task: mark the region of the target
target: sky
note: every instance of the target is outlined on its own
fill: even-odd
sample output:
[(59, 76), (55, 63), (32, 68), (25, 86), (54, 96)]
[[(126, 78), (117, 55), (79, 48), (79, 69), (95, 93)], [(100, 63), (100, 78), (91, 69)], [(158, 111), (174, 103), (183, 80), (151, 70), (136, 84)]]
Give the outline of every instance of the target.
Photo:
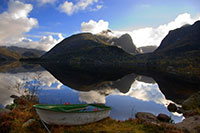
[(88, 32), (95, 34), (107, 29), (111, 29), (113, 32), (112, 36), (118, 37), (125, 33), (130, 34), (134, 44), (138, 47), (150, 45), (155, 45), (159, 46), (163, 38), (167, 35), (169, 31), (180, 27), (186, 24), (193, 24), (195, 21), (200, 20), (200, 0), (0, 0), (0, 46), (15, 46), (38, 49), (47, 51), (65, 38), (77, 33)]

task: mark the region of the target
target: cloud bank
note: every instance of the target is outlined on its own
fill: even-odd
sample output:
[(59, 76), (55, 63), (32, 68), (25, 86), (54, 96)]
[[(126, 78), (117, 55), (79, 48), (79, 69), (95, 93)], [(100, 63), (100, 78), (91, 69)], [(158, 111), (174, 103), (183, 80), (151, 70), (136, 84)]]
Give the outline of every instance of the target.
[[(172, 21), (166, 24), (159, 25), (159, 26), (155, 28), (151, 27), (147, 27), (131, 30), (121, 31), (113, 30), (113, 36), (117, 36), (118, 37), (126, 33), (130, 34), (134, 43), (137, 47), (152, 45), (154, 45), (159, 46), (161, 42), (171, 29), (172, 30), (173, 30), (182, 26), (186, 24), (193, 24), (195, 21), (200, 20), (200, 15), (195, 17), (192, 17), (189, 13), (186, 13), (178, 15), (173, 21)], [(109, 22), (102, 20), (98, 21), (100, 22), (93, 21), (95, 20), (91, 20), (88, 22), (83, 22), (81, 25), (81, 31), (84, 32), (90, 32), (95, 34), (107, 29), (109, 29)]]
[(192, 18), (190, 14), (186, 13), (182, 14), (181, 14), (176, 17), (175, 20), (172, 21), (167, 24), (164, 24), (159, 26), (155, 28), (149, 27), (143, 28), (136, 30), (130, 31), (130, 33), (135, 44), (140, 47), (142, 46), (149, 45), (155, 45), (159, 46), (161, 42), (168, 33), (171, 30), (175, 30), (173, 29), (179, 28), (186, 24), (193, 24), (195, 21), (200, 20), (200, 17), (196, 17)]
[(64, 39), (63, 35), (61, 34), (63, 33), (60, 33), (55, 36), (58, 36), (58, 39), (55, 39), (54, 36), (56, 35), (52, 35), (42, 36), (39, 41), (34, 41), (25, 37), (20, 38), (19, 41), (20, 42), (15, 43), (7, 44), (7, 46), (12, 45), (18, 46), (21, 47), (36, 49), (47, 51), (51, 49), (53, 47), (58, 43)]
[(98, 3), (98, 0), (79, 0), (78, 2), (74, 4), (74, 3), (67, 1), (66, 1), (62, 4), (59, 6), (59, 10), (62, 12), (66, 13), (68, 15), (72, 15), (72, 14), (82, 10), (82, 11), (87, 9), (89, 6), (91, 11), (96, 11), (102, 8), (102, 5), (96, 5), (96, 7), (90, 7), (96, 3)]
[(29, 32), (30, 30), (38, 25), (38, 23), (37, 19), (33, 18), (29, 18), (28, 15), (33, 8), (31, 4), (25, 4), (21, 2), (12, 0), (10, 0), (8, 3), (8, 10), (0, 14), (0, 35), (0, 44), (10, 43), (18, 41), (18, 39), (24, 36), (23, 33)]
[[(0, 37), (0, 46), (15, 46), (28, 48), (32, 48), (46, 51), (53, 47), (62, 40), (64, 39), (64, 38), (61, 33), (52, 34), (46, 35), (41, 37), (39, 41), (34, 41), (28, 38), (27, 38), (25, 34), (29, 32), (32, 28), (38, 27), (38, 22), (36, 18), (33, 18), (29, 17), (29, 13), (33, 10), (33, 6), (30, 4), (24, 4), (23, 2), (11, 0), (8, 3), (8, 10), (0, 14)], [(43, 0), (43, 2), (50, 2), (50, 0)], [(55, 35), (58, 36), (58, 40), (54, 38)]]

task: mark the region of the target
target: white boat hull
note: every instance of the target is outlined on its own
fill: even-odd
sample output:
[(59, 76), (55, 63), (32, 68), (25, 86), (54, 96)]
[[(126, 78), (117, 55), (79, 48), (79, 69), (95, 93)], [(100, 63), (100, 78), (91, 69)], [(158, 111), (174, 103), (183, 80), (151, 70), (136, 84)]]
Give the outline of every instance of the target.
[(96, 122), (105, 118), (109, 116), (110, 112), (110, 110), (104, 110), (92, 112), (78, 112), (80, 113), (72, 112), (60, 112), (52, 111), (36, 108), (36, 111), (40, 118), (42, 120), (46, 123), (50, 125), (81, 125), (90, 123), (95, 122)]

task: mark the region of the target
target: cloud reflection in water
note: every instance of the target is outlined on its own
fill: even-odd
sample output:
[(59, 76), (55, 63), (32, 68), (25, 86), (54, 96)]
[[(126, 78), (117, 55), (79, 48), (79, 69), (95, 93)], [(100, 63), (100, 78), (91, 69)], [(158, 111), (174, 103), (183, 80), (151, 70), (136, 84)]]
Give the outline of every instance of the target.
[[(166, 99), (165, 97), (160, 90), (158, 85), (153, 79), (151, 80), (155, 82), (149, 82), (145, 83), (145, 81), (143, 81), (135, 80), (132, 84), (129, 91), (127, 93), (123, 93), (116, 89), (115, 88), (107, 90), (106, 89), (102, 90), (94, 90), (87, 92), (79, 92), (79, 99), (81, 102), (92, 103), (107, 103), (105, 104), (112, 107), (111, 115), (110, 116), (115, 119), (121, 120), (125, 120), (130, 118), (131, 117), (135, 118), (134, 117), (136, 112), (150, 112), (156, 115), (160, 113), (164, 113), (172, 117), (172, 118), (175, 122), (179, 122), (184, 118), (179, 114), (174, 114), (168, 111), (166, 107), (171, 101)], [(105, 93), (101, 92), (105, 90)]]
[[(74, 90), (64, 85), (52, 76), (49, 72), (45, 71), (41, 71), (41, 76), (40, 80), (42, 84), (42, 89), (39, 94), (40, 102), (45, 103), (58, 104), (66, 102), (75, 103), (104, 103), (107, 105), (112, 107), (111, 115), (110, 116), (115, 119), (124, 120), (134, 116), (135, 112), (151, 112), (156, 115), (159, 113), (164, 113), (169, 115), (177, 122), (182, 120), (182, 116), (175, 115), (169, 112), (166, 107), (167, 102), (168, 103), (172, 101), (167, 100), (160, 90), (156, 82), (151, 78), (147, 77), (137, 76), (133, 74), (132, 75), (128, 75), (116, 81), (105, 82), (105, 84), (100, 85), (97, 89), (91, 90), (87, 92), (79, 91)], [(0, 73), (0, 85), (1, 83), (0, 92), (1, 90), (0, 97), (0, 104), (4, 106), (11, 103), (13, 99), (9, 97), (14, 94), (15, 95), (19, 95), (23, 93), (15, 91), (12, 87), (18, 82), (24, 82), (24, 79), (31, 81), (36, 73), (34, 72), (25, 72), (23, 73)], [(125, 81), (129, 81), (130, 86), (129, 90)], [(129, 91), (123, 91), (123, 84), (125, 85), (125, 89)], [(9, 91), (8, 88), (12, 88)]]
[(9, 97), (12, 95), (16, 95), (19, 96), (23, 94), (24, 94), (23, 90), (17, 89), (16, 86), (18, 83), (22, 85), (27, 81), (32, 81), (37, 74), (40, 74), (40, 81), (43, 89), (60, 89), (60, 88), (62, 85), (62, 83), (61, 83), (50, 74), (50, 73), (46, 71), (42, 71), (37, 73), (33, 72), (29, 72), (15, 73), (0, 73), (0, 104), (4, 106), (5, 106), (12, 103), (13, 101), (13, 99)]

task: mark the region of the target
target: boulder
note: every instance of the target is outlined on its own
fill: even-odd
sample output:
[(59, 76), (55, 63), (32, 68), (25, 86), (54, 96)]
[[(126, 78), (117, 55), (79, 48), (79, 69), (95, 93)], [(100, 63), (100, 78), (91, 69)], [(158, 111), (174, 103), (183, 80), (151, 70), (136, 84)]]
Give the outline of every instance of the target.
[(11, 95), (10, 97), (15, 99), (19, 98), (19, 97), (15, 95)]
[(176, 124), (176, 127), (182, 130), (184, 131), (182, 132), (184, 132), (199, 133), (200, 129), (200, 116), (199, 115), (195, 115), (197, 116), (194, 116), (187, 118), (181, 122)]
[(184, 111), (183, 116), (187, 118), (193, 116), (198, 115), (198, 112), (191, 110), (187, 111)]
[(22, 99), (21, 100), (18, 96), (18, 98), (14, 98), (13, 102), (16, 104), (20, 104)]
[(158, 121), (156, 116), (151, 113), (143, 112), (139, 112), (135, 114), (135, 117), (140, 120), (143, 120), (149, 122), (157, 122)]
[(170, 103), (167, 108), (170, 112), (176, 112), (177, 111), (177, 107), (174, 103)]
[(170, 122), (171, 119), (168, 115), (160, 113), (157, 117), (158, 120), (162, 122)]
[(9, 96), (14, 99), (14, 101), (13, 99), (14, 104), (20, 104), (21, 100), (21, 97), (14, 95)]
[(179, 113), (183, 113), (184, 111), (185, 110), (181, 107), (178, 107), (176, 112)]
[(182, 103), (182, 108), (185, 110), (190, 110), (198, 108), (200, 108), (200, 91), (198, 92), (187, 99)]

